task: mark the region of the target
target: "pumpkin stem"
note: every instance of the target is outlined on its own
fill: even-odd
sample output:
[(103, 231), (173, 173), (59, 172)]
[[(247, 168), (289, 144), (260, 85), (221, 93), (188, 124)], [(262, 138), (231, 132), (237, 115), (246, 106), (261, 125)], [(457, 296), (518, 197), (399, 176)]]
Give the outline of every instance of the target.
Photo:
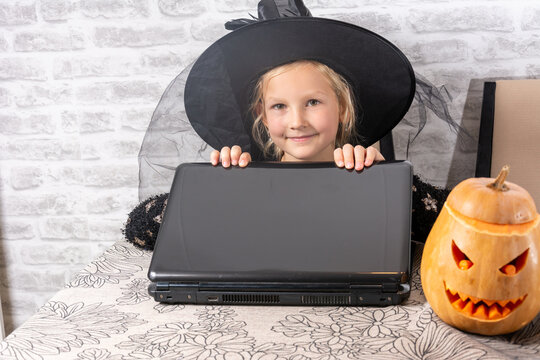
[(488, 187), (497, 191), (508, 191), (509, 189), (507, 185), (504, 182), (509, 173), (509, 167), (508, 165), (504, 165), (501, 170), (494, 182), (489, 184)]

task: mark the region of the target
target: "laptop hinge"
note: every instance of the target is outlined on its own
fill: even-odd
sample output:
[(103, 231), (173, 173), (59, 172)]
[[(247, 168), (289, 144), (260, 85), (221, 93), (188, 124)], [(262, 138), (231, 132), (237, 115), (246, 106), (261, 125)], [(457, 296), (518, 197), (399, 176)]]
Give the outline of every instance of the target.
[(383, 283), (382, 286), (382, 292), (385, 293), (396, 293), (399, 289), (399, 284), (397, 283)]
[(384, 293), (394, 293), (398, 291), (399, 289), (399, 284), (397, 283), (384, 283), (380, 284), (353, 284), (349, 287), (352, 289), (362, 289), (367, 290), (372, 289), (380, 291)]
[(157, 282), (156, 287), (156, 291), (169, 291), (169, 283), (167, 282)]

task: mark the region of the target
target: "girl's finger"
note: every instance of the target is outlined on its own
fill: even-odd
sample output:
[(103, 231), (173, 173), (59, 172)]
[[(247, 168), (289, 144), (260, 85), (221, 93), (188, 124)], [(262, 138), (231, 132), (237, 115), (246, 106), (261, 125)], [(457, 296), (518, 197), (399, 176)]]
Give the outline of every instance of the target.
[(232, 165), (238, 165), (238, 163), (240, 156), (242, 153), (240, 146), (236, 145), (234, 145), (231, 149), (231, 161)]
[(366, 150), (363, 146), (358, 145), (354, 147), (355, 167), (356, 170), (362, 170), (364, 166), (364, 159), (366, 154)]
[(366, 166), (370, 166), (372, 165), (374, 161), (384, 161), (385, 159), (383, 155), (374, 147), (370, 147), (366, 150), (368, 150), (368, 154), (373, 154), (373, 157), (370, 163), (368, 164), (366, 158), (366, 162), (365, 164)]
[(364, 162), (366, 166), (371, 166), (375, 158), (377, 150), (373, 147), (368, 147), (366, 150), (366, 155), (365, 162)]
[(223, 147), (221, 150), (220, 155), (221, 153), (221, 158), (222, 166), (226, 168), (230, 166), (230, 148), (228, 147)]
[(341, 148), (336, 148), (334, 151), (334, 160), (337, 166), (341, 168), (342, 167), (344, 166), (343, 152)]
[(246, 152), (245, 152), (241, 154), (239, 161), (239, 165), (240, 167), (244, 167), (248, 165), (251, 161), (251, 157), (250, 153)]
[(214, 167), (215, 166), (219, 163), (219, 158), (220, 154), (219, 151), (215, 150), (214, 149), (211, 153), (210, 158), (211, 163)]
[(353, 169), (354, 167), (354, 149), (352, 145), (350, 144), (345, 144), (343, 147), (343, 152), (345, 167), (348, 169)]

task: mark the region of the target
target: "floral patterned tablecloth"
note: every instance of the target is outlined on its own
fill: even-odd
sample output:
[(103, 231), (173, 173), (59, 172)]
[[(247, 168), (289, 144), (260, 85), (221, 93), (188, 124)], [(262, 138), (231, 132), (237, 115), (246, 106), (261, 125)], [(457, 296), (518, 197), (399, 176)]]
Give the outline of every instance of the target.
[(32, 317), (0, 343), (0, 359), (59, 359), (90, 360), (165, 359), (255, 359), (266, 360), (289, 359), (301, 360), (314, 359), (465, 359), (540, 358), (540, 317), (520, 331), (506, 336), (488, 337), (467, 334), (445, 324), (435, 315), (423, 295), (419, 278), (419, 251), (414, 261), (411, 298), (402, 305), (385, 307), (305, 307), (164, 305), (155, 302), (147, 293), (148, 280), (146, 276), (151, 254), (120, 240), (77, 275), (64, 289), (59, 292)]

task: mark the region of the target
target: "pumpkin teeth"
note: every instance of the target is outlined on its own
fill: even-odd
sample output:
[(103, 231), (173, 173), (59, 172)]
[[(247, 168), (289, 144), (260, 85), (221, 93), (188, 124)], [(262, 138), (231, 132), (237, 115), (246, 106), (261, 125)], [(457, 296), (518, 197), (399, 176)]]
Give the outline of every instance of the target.
[(526, 299), (527, 294), (514, 299), (504, 300), (491, 300), (483, 299), (461, 293), (448, 287), (444, 281), (444, 285), (447, 296), (453, 308), (467, 316), (482, 320), (499, 320), (507, 316), (520, 305)]
[(490, 320), (497, 320), (501, 318), (502, 318), (501, 308), (497, 305), (493, 306), (491, 306), (489, 307), (488, 318)]
[(459, 298), (458, 299), (453, 302), (452, 301), (452, 306), (457, 309), (460, 310), (462, 310), (464, 308), (465, 304), (466, 303)]
[(488, 319), (488, 309), (486, 305), (482, 303), (477, 306), (476, 306), (474, 311), (473, 316), (479, 318), (486, 320)]
[(462, 311), (463, 312), (468, 315), (471, 316), (473, 316), (474, 312), (474, 305), (471, 301), (467, 301)]
[(512, 305), (515, 305), (521, 300), (518, 298), (514, 299), (511, 299), (510, 302)]

